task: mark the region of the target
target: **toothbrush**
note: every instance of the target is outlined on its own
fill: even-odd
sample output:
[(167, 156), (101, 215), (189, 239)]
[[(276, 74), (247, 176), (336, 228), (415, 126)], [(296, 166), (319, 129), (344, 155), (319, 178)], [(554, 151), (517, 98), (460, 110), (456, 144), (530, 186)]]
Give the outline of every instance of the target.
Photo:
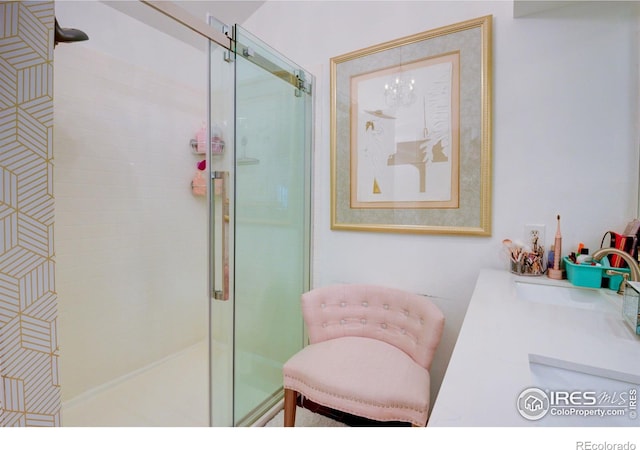
[(560, 228), (560, 215), (557, 215), (557, 229), (555, 237), (554, 249), (554, 270), (560, 270), (560, 260), (562, 251), (561, 248), (561, 244), (562, 238)]
[(548, 274), (549, 278), (556, 279), (563, 279), (561, 268), (560, 270), (560, 264), (562, 252), (561, 244), (562, 242), (562, 237), (560, 229), (560, 215), (557, 215), (557, 228), (555, 237), (554, 250), (554, 257), (553, 268), (548, 270)]

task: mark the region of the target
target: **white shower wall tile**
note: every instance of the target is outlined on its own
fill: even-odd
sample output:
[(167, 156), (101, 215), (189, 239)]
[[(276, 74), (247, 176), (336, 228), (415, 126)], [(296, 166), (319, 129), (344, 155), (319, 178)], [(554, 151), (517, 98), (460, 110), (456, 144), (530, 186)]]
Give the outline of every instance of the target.
[[(162, 74), (136, 62), (109, 55), (88, 46), (67, 46), (56, 55), (55, 139), (56, 153), (56, 242), (57, 284), (60, 301), (62, 394), (65, 401), (205, 339), (207, 332), (207, 207), (205, 198), (193, 196), (189, 186), (201, 156), (192, 153), (190, 143), (206, 114), (206, 66), (201, 63), (200, 85), (195, 86), (183, 80), (169, 57)], [(187, 65), (196, 58), (205, 63), (207, 55), (188, 48), (181, 56), (181, 64)], [(102, 5), (88, 6), (110, 9)]]

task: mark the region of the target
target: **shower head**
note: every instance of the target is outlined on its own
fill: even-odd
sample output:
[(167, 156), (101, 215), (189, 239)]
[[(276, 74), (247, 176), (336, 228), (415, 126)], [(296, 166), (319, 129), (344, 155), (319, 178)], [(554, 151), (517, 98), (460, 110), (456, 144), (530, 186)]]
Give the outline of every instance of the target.
[(54, 36), (54, 46), (59, 43), (63, 43), (85, 41), (89, 39), (88, 35), (85, 33), (83, 31), (71, 28), (63, 28), (58, 24), (57, 19), (54, 19), (55, 23)]

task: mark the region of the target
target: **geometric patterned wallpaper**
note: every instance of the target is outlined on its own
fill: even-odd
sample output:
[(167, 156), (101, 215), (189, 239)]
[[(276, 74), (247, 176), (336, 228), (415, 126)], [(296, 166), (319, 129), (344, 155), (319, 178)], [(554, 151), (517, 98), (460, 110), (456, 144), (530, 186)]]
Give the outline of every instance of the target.
[(54, 1), (14, 2), (0, 2), (0, 376), (0, 426), (60, 426), (60, 385), (58, 377), (57, 302), (54, 281), (53, 227), (54, 219), (52, 134), (53, 130), (53, 56)]

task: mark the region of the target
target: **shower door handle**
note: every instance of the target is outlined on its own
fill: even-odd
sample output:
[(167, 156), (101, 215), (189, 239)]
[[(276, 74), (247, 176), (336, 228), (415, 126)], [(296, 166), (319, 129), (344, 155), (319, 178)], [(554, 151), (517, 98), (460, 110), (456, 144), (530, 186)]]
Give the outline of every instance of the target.
[[(211, 294), (214, 299), (224, 301), (229, 300), (229, 199), (227, 193), (228, 172), (222, 171), (213, 171), (211, 175), (212, 193), (212, 216), (213, 230), (212, 235), (215, 243), (220, 243), (220, 247), (213, 246), (212, 251), (213, 256), (212, 260), (211, 275)], [(220, 217), (216, 220), (216, 214)]]

